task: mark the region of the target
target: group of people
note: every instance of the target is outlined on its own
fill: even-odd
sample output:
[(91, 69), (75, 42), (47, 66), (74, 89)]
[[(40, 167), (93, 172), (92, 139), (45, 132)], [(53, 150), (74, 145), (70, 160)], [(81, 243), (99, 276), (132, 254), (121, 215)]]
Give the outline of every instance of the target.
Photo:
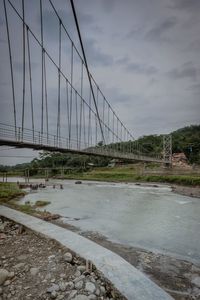
[[(60, 189), (63, 189), (63, 185), (61, 183), (60, 185)], [(53, 185), (53, 189), (57, 188), (56, 187), (56, 185)]]
[[(31, 184), (27, 186), (27, 185), (25, 186), (24, 184), (20, 184), (19, 180), (18, 182), (17, 180), (17, 185), (21, 188), (31, 187), (29, 188), (32, 190), (37, 190), (39, 188), (46, 188), (46, 185), (43, 183), (35, 184)], [(63, 189), (63, 184), (61, 184), (59, 185), (60, 189)], [(57, 188), (56, 187), (55, 183), (53, 186), (53, 189)]]

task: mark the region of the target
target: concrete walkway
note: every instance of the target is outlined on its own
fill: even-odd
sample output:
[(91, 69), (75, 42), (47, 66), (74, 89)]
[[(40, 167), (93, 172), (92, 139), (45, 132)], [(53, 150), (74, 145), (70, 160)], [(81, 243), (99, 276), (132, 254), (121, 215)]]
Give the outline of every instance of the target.
[(111, 281), (118, 291), (128, 299), (135, 300), (167, 300), (174, 299), (139, 271), (118, 255), (91, 241), (73, 232), (55, 225), (31, 216), (9, 208), (8, 207), (0, 206), (0, 215), (19, 223), (32, 230), (57, 241), (64, 246), (70, 249), (83, 258), (91, 261), (96, 267), (107, 279)]

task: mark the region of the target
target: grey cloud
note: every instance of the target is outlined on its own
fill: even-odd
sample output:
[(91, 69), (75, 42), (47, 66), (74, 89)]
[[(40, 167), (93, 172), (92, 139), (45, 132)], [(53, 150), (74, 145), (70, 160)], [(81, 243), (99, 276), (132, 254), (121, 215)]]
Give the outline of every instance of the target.
[(199, 52), (200, 50), (200, 39), (196, 39), (198, 40), (195, 40), (192, 42), (190, 44), (187, 48), (186, 51), (188, 51)]
[(4, 22), (2, 16), (0, 16), (0, 27), (4, 26)]
[(199, 13), (200, 5), (200, 1), (198, 0), (171, 0), (171, 2), (172, 2), (170, 7), (173, 8), (177, 9), (181, 9), (194, 12), (194, 11)]
[(144, 33), (144, 28), (142, 27), (137, 27), (139, 28), (135, 28), (130, 31), (126, 36), (126, 39), (130, 39), (134, 38), (135, 39), (141, 37), (141, 35), (145, 34)]
[(157, 83), (159, 81), (153, 77), (149, 79), (151, 80), (148, 81), (148, 85), (151, 86)]
[(115, 63), (121, 65), (128, 65), (126, 64), (130, 63), (130, 58), (127, 56), (125, 56), (121, 58), (116, 60)]
[(198, 70), (194, 66), (192, 62), (188, 62), (184, 64), (179, 68), (174, 68), (168, 72), (167, 71), (167, 76), (172, 79), (181, 79), (188, 78), (194, 80), (196, 80), (198, 72)]
[(145, 38), (149, 41), (169, 41), (169, 39), (166, 35), (167, 32), (171, 29), (176, 26), (177, 22), (177, 18), (175, 17), (169, 17), (161, 23), (158, 24), (151, 29), (146, 33)]
[[(23, 71), (23, 62), (17, 61), (19, 62), (15, 61), (14, 60), (13, 65), (14, 70), (16, 70), (18, 72), (22, 73)], [(34, 70), (38, 67), (39, 67), (39, 63), (33, 62), (31, 62), (31, 69)], [(28, 72), (29, 72), (29, 66), (27, 61), (25, 64), (25, 71)]]
[(0, 15), (0, 43), (5, 43), (6, 41), (5, 34), (3, 37), (3, 32), (4, 28), (3, 27), (5, 26), (5, 22), (4, 22), (2, 17)]
[(127, 71), (136, 73), (137, 74), (149, 75), (154, 74), (158, 72), (158, 69), (156, 67), (149, 65), (137, 63), (129, 63), (126, 68), (127, 70)]
[[(59, 23), (58, 19), (55, 14), (52, 10), (44, 10), (43, 13), (43, 20), (45, 33), (47, 37), (53, 39), (53, 40), (58, 39), (58, 29)], [(58, 13), (71, 36), (72, 32), (75, 28), (74, 18), (71, 12), (71, 11), (64, 12), (64, 10), (58, 10)], [(78, 11), (77, 13), (80, 26), (88, 26), (92, 24), (94, 24), (94, 19), (92, 15), (81, 12)], [(95, 24), (94, 29), (98, 30), (97, 26)], [(41, 16), (38, 16), (38, 22), (40, 17)]]
[[(102, 66), (110, 65), (114, 62), (110, 55), (104, 54), (98, 46), (96, 40), (93, 38), (88, 38), (87, 34), (87, 30), (82, 30), (83, 41), (87, 54), (88, 52), (89, 61), (92, 65), (94, 63), (97, 65), (104, 65)], [(58, 33), (59, 27), (58, 21), (53, 12), (49, 10), (45, 10), (43, 13), (44, 25), (44, 40), (46, 36), (46, 41), (50, 41), (54, 43), (58, 43)], [(94, 19), (92, 15), (86, 14), (82, 12), (77, 12), (80, 26), (90, 26), (90, 30), (91, 29), (98, 33), (102, 32), (100, 26), (94, 25)], [(75, 41), (74, 34), (77, 39), (76, 29), (74, 22), (73, 16), (70, 11), (64, 14), (61, 10), (57, 12), (62, 18), (62, 20), (67, 20), (66, 27), (70, 34)], [(64, 43), (65, 36), (63, 32), (62, 37), (62, 43)], [(65, 52), (70, 51), (70, 47), (66, 47)], [(77, 41), (77, 45), (79, 49), (79, 44)], [(73, 58), (76, 59), (76, 57)]]
[(109, 66), (113, 64), (113, 59), (111, 55), (108, 55), (102, 52), (100, 48), (99, 48), (95, 39), (85, 39), (84, 44), (85, 44), (86, 54), (87, 57), (90, 64), (94, 64), (96, 66)]
[(133, 98), (133, 95), (128, 94), (126, 93), (122, 93), (119, 88), (107, 88), (106, 91), (106, 96), (109, 100), (112, 105), (116, 105), (116, 106), (121, 104), (122, 103), (129, 105)]
[(91, 28), (95, 34), (103, 34), (104, 33), (103, 29), (99, 26), (95, 25), (97, 26), (92, 26)]
[(106, 13), (111, 13), (113, 10), (115, 6), (116, 2), (115, 0), (102, 0), (101, 2), (103, 9)]
[(143, 63), (141, 63), (131, 62), (130, 58), (127, 56), (125, 56), (115, 61), (116, 64), (124, 66), (127, 71), (129, 72), (133, 72), (137, 74), (148, 75), (154, 74), (158, 72), (158, 69), (155, 67), (154, 66)]
[(200, 84), (198, 83), (194, 83), (196, 84), (193, 84), (186, 88), (186, 90), (191, 91), (196, 94), (200, 94)]
[(79, 21), (81, 24), (82, 25), (90, 25), (94, 23), (94, 18), (93, 16), (89, 14), (83, 13), (79, 11), (78, 13), (78, 17)]

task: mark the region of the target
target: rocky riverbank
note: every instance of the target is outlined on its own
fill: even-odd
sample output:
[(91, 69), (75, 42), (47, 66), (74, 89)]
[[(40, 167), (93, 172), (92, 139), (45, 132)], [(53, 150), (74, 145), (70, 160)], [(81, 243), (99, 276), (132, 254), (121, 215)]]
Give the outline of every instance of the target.
[(187, 196), (200, 198), (200, 186), (193, 187), (178, 185), (174, 185), (176, 186), (172, 186), (172, 191), (178, 194), (184, 195)]
[(70, 299), (79, 300), (102, 300), (125, 299), (114, 288), (111, 283), (105, 280), (97, 270), (89, 263), (78, 257), (56, 242), (42, 237), (31, 231), (26, 229), (19, 225), (7, 220), (0, 221), (0, 300), (5, 300), (9, 299), (16, 300), (26, 300), (37, 299), (45, 300), (49, 299), (64, 300)]
[(126, 260), (131, 264), (149, 277), (153, 281), (168, 293), (176, 300), (196, 300), (200, 299), (200, 264), (196, 264), (188, 261), (167, 255), (156, 253), (142, 249), (130, 246), (112, 242), (102, 235), (98, 233), (92, 232), (84, 232), (77, 227), (69, 224), (64, 223), (59, 219), (52, 221), (55, 224), (73, 231), (88, 238), (102, 246), (118, 254)]

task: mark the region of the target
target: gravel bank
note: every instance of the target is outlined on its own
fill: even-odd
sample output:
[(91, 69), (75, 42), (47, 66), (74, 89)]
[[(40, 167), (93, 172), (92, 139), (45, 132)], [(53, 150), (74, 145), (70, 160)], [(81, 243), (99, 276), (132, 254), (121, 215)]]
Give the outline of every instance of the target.
[(60, 246), (57, 242), (41, 237), (35, 233), (7, 220), (0, 220), (0, 300), (13, 299), (11, 300), (46, 299), (50, 299), (65, 300), (69, 299), (80, 300), (102, 300), (125, 299), (113, 288), (112, 284), (108, 282), (95, 270), (79, 257), (76, 256), (67, 249)]
[(172, 186), (172, 191), (178, 194), (184, 195), (187, 196), (200, 198), (200, 188), (199, 186), (195, 187), (184, 186), (180, 185), (176, 185)]

